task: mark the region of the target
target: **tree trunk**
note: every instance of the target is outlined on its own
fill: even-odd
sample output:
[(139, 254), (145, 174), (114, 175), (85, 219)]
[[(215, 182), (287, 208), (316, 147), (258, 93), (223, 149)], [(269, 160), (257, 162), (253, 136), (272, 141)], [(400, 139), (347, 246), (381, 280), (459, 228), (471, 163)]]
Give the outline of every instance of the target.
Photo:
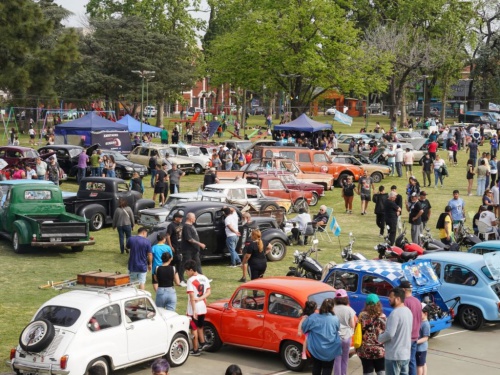
[[(246, 112), (247, 94), (247, 90), (245, 89), (244, 88), (243, 93), (242, 107), (241, 114), (241, 119), (240, 123), (242, 128), (243, 126), (243, 133), (246, 134), (246, 118), (245, 120)], [(239, 111), (237, 106), (237, 114), (238, 116)]]
[(279, 92), (275, 92), (273, 96), (274, 100), (273, 98), (274, 115), (275, 120), (280, 120), (280, 116), (281, 112), (279, 104), (280, 104), (279, 97)]
[(159, 127), (163, 125), (164, 125), (164, 120), (163, 122), (164, 116), (164, 108), (165, 100), (166, 99), (162, 98), (158, 100), (157, 109), (157, 117), (156, 126)]

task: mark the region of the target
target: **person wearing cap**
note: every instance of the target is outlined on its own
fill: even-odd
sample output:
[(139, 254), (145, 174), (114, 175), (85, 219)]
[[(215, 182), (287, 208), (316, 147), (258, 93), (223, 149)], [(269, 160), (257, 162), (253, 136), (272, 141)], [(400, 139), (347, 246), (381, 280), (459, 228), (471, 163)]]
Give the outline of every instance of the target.
[(356, 353), (361, 361), (363, 369), (363, 374), (372, 374), (374, 370), (377, 375), (381, 375), (385, 373), (385, 366), (384, 362), (385, 352), (384, 345), (378, 341), (378, 336), (385, 331), (386, 327), (387, 318), (383, 311), (379, 298), (376, 294), (369, 294), (366, 296), (364, 309), (359, 313), (358, 321), (361, 325), (362, 337), (362, 343), (360, 347), (356, 349)]
[(430, 218), (431, 214), (431, 210), (432, 208), (431, 204), (427, 198), (427, 193), (424, 191), (420, 191), (419, 196), (419, 202), (423, 211), (423, 213), (421, 217), (422, 223), (422, 229), (423, 229), (427, 228), (427, 224)]
[(397, 146), (395, 152), (395, 164), (398, 177), (402, 177), (402, 167), (404, 159), (404, 152), (400, 144), (397, 144)]
[(409, 216), (409, 221), (411, 225), (411, 232), (412, 242), (416, 244), (420, 244), (420, 237), (422, 226), (422, 221), (421, 217), (424, 212), (420, 203), (418, 194), (414, 192), (411, 195), (411, 201), (408, 206)]
[(334, 304), (335, 302), (334, 313), (339, 320), (340, 325), (339, 336), (340, 334), (342, 353), (335, 358), (334, 367), (334, 375), (346, 375), (347, 371), (350, 348), (356, 322), (356, 313), (349, 305), (349, 299), (346, 290), (342, 289), (338, 289), (335, 293)]
[(183, 230), (182, 221), (184, 215), (182, 211), (178, 210), (173, 216), (173, 220), (168, 226), (166, 232), (166, 242), (172, 250), (173, 254), (173, 258), (172, 263), (178, 271), (181, 286), (184, 287), (187, 285), (184, 278), (183, 257), (181, 245), (182, 235), (182, 228)]
[[(385, 345), (385, 370), (387, 374), (395, 375), (404, 374), (409, 374), (409, 363), (411, 358), (413, 318), (412, 313), (409, 308), (405, 306), (405, 290), (399, 287), (392, 289), (389, 293), (389, 302), (393, 310), (388, 317), (385, 331), (378, 336), (378, 342)], [(416, 337), (418, 338), (418, 329)]]
[(206, 173), (204, 177), (203, 185), (203, 189), (208, 185), (210, 185), (218, 183), (219, 181), (216, 174), (216, 168), (214, 167), (210, 167), (212, 168), (207, 169)]
[(427, 370), (426, 359), (428, 347), (428, 342), (430, 335), (430, 324), (428, 320), (428, 317), (431, 312), (431, 307), (425, 303), (421, 303), (422, 309), (422, 322), (421, 327), (419, 333), (419, 338), (417, 341), (416, 362), (417, 368), (417, 375), (427, 375)]
[(405, 293), (404, 305), (410, 310), (413, 318), (412, 320), (411, 341), (411, 355), (409, 367), (409, 375), (416, 375), (416, 358), (417, 342), (419, 338), (419, 334), (422, 320), (422, 316), (421, 309), (422, 311), (421, 302), (417, 298), (412, 295), (412, 284), (407, 280), (403, 280), (400, 284), (400, 288), (404, 289)]
[(384, 206), (384, 218), (385, 222), (388, 227), (388, 240), (391, 245), (393, 245), (395, 241), (398, 224), (398, 220), (401, 213), (401, 207), (396, 204), (396, 200), (397, 194), (395, 191), (391, 191), (388, 196), (388, 198)]
[(173, 162), (175, 163), (172, 163), (172, 169), (169, 170), (168, 173), (170, 192), (170, 194), (179, 193), (180, 191), (180, 178), (186, 174), (182, 171), (177, 168), (177, 163)]

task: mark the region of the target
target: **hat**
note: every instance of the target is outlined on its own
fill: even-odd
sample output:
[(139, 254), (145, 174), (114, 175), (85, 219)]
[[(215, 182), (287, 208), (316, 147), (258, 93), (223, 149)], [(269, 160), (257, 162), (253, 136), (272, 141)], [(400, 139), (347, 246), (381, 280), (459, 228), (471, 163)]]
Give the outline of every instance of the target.
[(336, 292), (335, 297), (339, 298), (348, 297), (347, 292), (343, 289), (338, 289)]
[(184, 217), (184, 213), (182, 211), (178, 211), (174, 214), (173, 218), (175, 219), (176, 218), (180, 218)]
[(372, 293), (367, 296), (365, 302), (368, 305), (374, 305), (378, 303), (380, 301), (378, 295)]
[(412, 288), (412, 284), (407, 280), (403, 280), (402, 282), (401, 280), (400, 286), (401, 288), (406, 289), (410, 289)]
[(418, 196), (416, 192), (413, 192), (411, 195), (411, 197), (417, 197)]
[(425, 196), (428, 194), (424, 191), (421, 191), (420, 194), (420, 196)]

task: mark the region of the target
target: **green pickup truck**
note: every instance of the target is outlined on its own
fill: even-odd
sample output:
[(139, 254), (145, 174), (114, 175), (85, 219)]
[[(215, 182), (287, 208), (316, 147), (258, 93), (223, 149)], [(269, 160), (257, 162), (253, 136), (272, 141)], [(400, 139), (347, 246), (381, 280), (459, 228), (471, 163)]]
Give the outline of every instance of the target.
[(89, 225), (87, 219), (66, 212), (61, 190), (51, 182), (35, 180), (11, 180), (0, 182), (0, 235), (12, 241), (13, 248), (16, 253), (21, 253), (28, 247), (41, 247), (70, 246), (73, 251), (78, 252), (83, 251), (85, 245), (92, 245), (96, 242), (89, 236)]

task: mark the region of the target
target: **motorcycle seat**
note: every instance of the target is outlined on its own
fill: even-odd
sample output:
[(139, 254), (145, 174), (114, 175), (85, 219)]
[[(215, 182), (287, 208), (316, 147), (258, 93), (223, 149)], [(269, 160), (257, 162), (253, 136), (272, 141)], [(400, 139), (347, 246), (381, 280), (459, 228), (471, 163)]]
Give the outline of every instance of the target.
[(408, 262), (408, 261), (416, 259), (418, 257), (418, 253), (416, 252), (402, 252), (400, 256), (400, 257), (403, 261)]

